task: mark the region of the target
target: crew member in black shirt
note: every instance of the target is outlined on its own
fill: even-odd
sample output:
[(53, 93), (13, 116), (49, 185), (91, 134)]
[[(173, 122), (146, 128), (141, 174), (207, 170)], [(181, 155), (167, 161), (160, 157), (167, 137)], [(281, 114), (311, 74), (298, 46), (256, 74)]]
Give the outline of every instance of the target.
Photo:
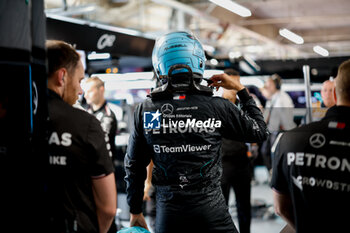
[(336, 106), (332, 107), (327, 111), (326, 115), (320, 122), (316, 122), (297, 128), (285, 133), (281, 138), (277, 147), (276, 154), (273, 164), (273, 173), (271, 183), (273, 191), (275, 209), (276, 213), (286, 220), (289, 225), (296, 229), (296, 233), (325, 232), (348, 232), (349, 230), (350, 186), (350, 72), (350, 59), (340, 65), (338, 72), (335, 91), (336, 97)]
[(87, 104), (89, 104), (87, 111), (95, 116), (101, 123), (102, 128), (107, 134), (109, 139), (108, 141), (110, 149), (112, 153), (113, 157), (116, 157), (116, 151), (115, 140), (117, 129), (117, 122), (115, 114), (112, 110), (109, 103), (106, 100), (104, 96), (105, 92), (105, 88), (104, 83), (99, 77), (94, 76), (86, 80), (86, 87), (84, 96), (86, 100)]
[(79, 55), (72, 46), (62, 41), (47, 41), (48, 70), (48, 81), (49, 95), (48, 99), (49, 111), (49, 166), (47, 179), (47, 203), (49, 222), (49, 228), (47, 232), (107, 232), (114, 218), (116, 211), (116, 192), (113, 165), (106, 145), (105, 136), (98, 120), (92, 115), (82, 110), (72, 107), (82, 92), (80, 82), (84, 77), (84, 69)]

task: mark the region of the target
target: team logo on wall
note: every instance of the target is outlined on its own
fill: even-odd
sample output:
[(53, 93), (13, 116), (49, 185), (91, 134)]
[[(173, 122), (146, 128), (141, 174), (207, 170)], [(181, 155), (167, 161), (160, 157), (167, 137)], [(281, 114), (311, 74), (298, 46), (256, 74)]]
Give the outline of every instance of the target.
[(97, 48), (100, 49), (104, 49), (106, 47), (112, 47), (116, 38), (116, 36), (114, 35), (107, 34), (103, 34), (98, 40), (97, 44)]
[(169, 115), (173, 113), (174, 109), (174, 107), (170, 104), (167, 103), (165, 104), (161, 107), (161, 112), (165, 115)]
[(309, 138), (309, 142), (312, 147), (316, 148), (320, 148), (324, 146), (326, 142), (326, 139), (324, 135), (320, 133), (316, 133), (314, 134)]
[(160, 129), (161, 125), (161, 117), (160, 119), (161, 113), (160, 114), (158, 109), (156, 112), (144, 112), (144, 129)]

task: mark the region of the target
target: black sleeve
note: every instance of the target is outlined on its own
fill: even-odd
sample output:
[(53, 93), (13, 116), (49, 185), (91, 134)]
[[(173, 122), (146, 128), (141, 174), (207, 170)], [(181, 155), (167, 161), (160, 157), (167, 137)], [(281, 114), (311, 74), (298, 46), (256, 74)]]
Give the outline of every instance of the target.
[(241, 110), (239, 109), (228, 101), (224, 101), (225, 107), (219, 110), (221, 111), (220, 115), (224, 118), (223, 136), (227, 138), (239, 141), (250, 142), (261, 142), (265, 140), (269, 134), (265, 121), (260, 110), (256, 105), (254, 100), (248, 93), (245, 88), (237, 93), (240, 99), (242, 108)]
[(92, 158), (91, 167), (91, 177), (97, 177), (110, 174), (112, 172), (114, 172), (114, 167), (110, 156), (110, 152), (107, 148), (107, 144), (105, 138), (105, 134), (101, 127), (100, 122), (93, 116), (91, 116), (89, 123), (87, 137), (87, 143), (89, 147), (88, 153), (90, 153)]
[(285, 156), (286, 156), (282, 150), (283, 147), (285, 147), (285, 143), (290, 143), (290, 141), (286, 140), (285, 137), (286, 135), (288, 138), (288, 133), (284, 133), (284, 134), (281, 138), (276, 148), (276, 150), (272, 160), (272, 171), (271, 184), (271, 188), (281, 193), (288, 193), (288, 183), (285, 175), (287, 167), (285, 160)]
[(130, 207), (130, 213), (134, 214), (138, 214), (142, 212), (142, 208), (144, 191), (144, 184), (146, 177), (147, 172), (146, 169), (147, 166), (150, 162), (150, 152), (143, 133), (142, 114), (142, 106), (141, 104), (137, 106), (134, 115), (134, 125), (133, 130), (130, 136), (126, 155), (125, 156), (125, 167), (126, 175), (125, 179), (127, 186), (126, 188), (127, 192), (127, 200)]

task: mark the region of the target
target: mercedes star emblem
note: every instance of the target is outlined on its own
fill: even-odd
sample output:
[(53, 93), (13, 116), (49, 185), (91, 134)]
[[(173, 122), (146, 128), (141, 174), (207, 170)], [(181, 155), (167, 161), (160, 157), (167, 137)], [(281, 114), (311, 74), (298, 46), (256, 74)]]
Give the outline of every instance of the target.
[(324, 135), (320, 133), (316, 133), (312, 135), (309, 140), (310, 145), (315, 148), (320, 148), (324, 146), (326, 142), (326, 139)]
[(165, 115), (169, 115), (173, 113), (174, 107), (170, 104), (166, 103), (168, 104), (164, 104), (161, 108), (161, 112)]

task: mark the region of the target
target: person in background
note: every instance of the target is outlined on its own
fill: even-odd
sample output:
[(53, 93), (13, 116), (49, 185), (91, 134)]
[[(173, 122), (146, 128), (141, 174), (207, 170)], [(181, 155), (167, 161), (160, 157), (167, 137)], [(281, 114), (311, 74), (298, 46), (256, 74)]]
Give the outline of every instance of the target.
[[(105, 98), (105, 88), (104, 83), (98, 76), (94, 76), (86, 80), (85, 85), (85, 92), (84, 96), (88, 105), (87, 107), (87, 111), (95, 116), (100, 122), (101, 126), (104, 131), (108, 136), (107, 141), (108, 139), (107, 146), (110, 151), (110, 156), (112, 157), (112, 161), (115, 161), (117, 159), (116, 150), (115, 140), (117, 131), (117, 122), (115, 114), (111, 109)], [(118, 171), (118, 167), (115, 167), (115, 174), (117, 185), (117, 191), (120, 186), (120, 182), (123, 182), (121, 175), (118, 180), (119, 175)], [(113, 221), (111, 228), (109, 231), (111, 233), (117, 231), (117, 226), (115, 225), (115, 221)]]
[(115, 185), (114, 169), (103, 131), (98, 120), (90, 114), (82, 110), (72, 107), (82, 92), (80, 83), (84, 76), (84, 69), (79, 55), (72, 46), (62, 41), (49, 40), (46, 44), (47, 48), (48, 68), (48, 99), (49, 119), (48, 126), (49, 136), (48, 140), (49, 148), (47, 175), (46, 179), (47, 189), (48, 232), (87, 232), (106, 233), (110, 227), (115, 216), (117, 196)]
[(329, 108), (335, 105), (336, 103), (334, 95), (334, 92), (335, 84), (333, 80), (327, 80), (323, 82), (321, 92), (322, 102), (321, 107), (324, 107)]
[(239, 77), (222, 74), (211, 76), (211, 87), (223, 87), (236, 90), (243, 106), (240, 110), (227, 100), (212, 96), (213, 92), (210, 87), (201, 85), (205, 66), (205, 56), (203, 48), (199, 41), (192, 35), (186, 32), (173, 32), (164, 35), (156, 41), (152, 54), (153, 67), (161, 85), (150, 92), (150, 97), (138, 105), (134, 113), (134, 126), (130, 136), (125, 162), (128, 202), (130, 209), (130, 225), (148, 228), (142, 212), (142, 208), (144, 193), (144, 185), (147, 173), (146, 168), (152, 159), (154, 165), (153, 169), (152, 182), (156, 190), (156, 233), (187, 232), (238, 232), (229, 213), (220, 185), (221, 175), (221, 159), (220, 150), (222, 137), (244, 141), (264, 141), (268, 134), (263, 117), (245, 88), (240, 82)]
[[(304, 125), (307, 123), (311, 123), (306, 120), (311, 120), (312, 122), (321, 120), (325, 115), (329, 107), (331, 107), (335, 105), (336, 104), (334, 94), (335, 83), (333, 79), (332, 77), (332, 79), (324, 81), (320, 92), (320, 100), (314, 103), (312, 103), (311, 114), (312, 119), (306, 119), (307, 115), (303, 118), (300, 125)], [(308, 115), (309, 111), (307, 111)]]
[(325, 116), (321, 121), (308, 124), (292, 130), (283, 134), (278, 144), (273, 163), (273, 171), (271, 183), (273, 194), (275, 212), (283, 218), (298, 233), (321, 232), (348, 232), (349, 226), (349, 215), (347, 214), (350, 207), (349, 193), (350, 191), (350, 149), (349, 145), (350, 139), (350, 60), (347, 60), (339, 66), (336, 82), (335, 95), (336, 93), (336, 106), (330, 107)]
[(293, 111), (294, 105), (292, 100), (290, 96), (286, 92), (281, 89), (282, 85), (282, 81), (281, 77), (277, 74), (273, 74), (273, 75), (269, 77), (265, 83), (265, 87), (264, 87), (262, 92), (265, 97), (267, 101), (265, 105), (265, 111), (264, 116), (268, 126), (269, 131), (272, 132), (283, 130), (290, 130), (296, 126), (293, 119)]
[(276, 138), (279, 133), (296, 127), (293, 117), (293, 110), (294, 106), (293, 102), (291, 98), (286, 92), (281, 89), (282, 83), (281, 77), (277, 74), (273, 74), (266, 80), (265, 85), (261, 92), (267, 100), (265, 106), (264, 117), (269, 130), (271, 134), (268, 140), (265, 141), (261, 146), (261, 151), (264, 162), (270, 173), (272, 166), (271, 163), (271, 148)]
[[(243, 142), (237, 141), (225, 138), (222, 138), (222, 148), (221, 146), (223, 174), (222, 172), (221, 186), (227, 205), (229, 202), (229, 196), (231, 187), (233, 188), (235, 195), (239, 227), (239, 233), (250, 233), (251, 213), (251, 173), (252, 165), (250, 160), (248, 157), (248, 146)], [(221, 97), (228, 99), (233, 104), (241, 108), (236, 96), (238, 91), (224, 89), (223, 96)], [(238, 72), (232, 69), (225, 69), (223, 72), (230, 76), (239, 76)]]
[(108, 135), (109, 140), (108, 141), (111, 150), (114, 158), (116, 151), (115, 140), (117, 129), (117, 122), (115, 114), (111, 109), (104, 96), (105, 91), (104, 83), (99, 77), (95, 76), (86, 80), (85, 92), (84, 96), (88, 105), (87, 111), (95, 116), (101, 123), (102, 128)]

